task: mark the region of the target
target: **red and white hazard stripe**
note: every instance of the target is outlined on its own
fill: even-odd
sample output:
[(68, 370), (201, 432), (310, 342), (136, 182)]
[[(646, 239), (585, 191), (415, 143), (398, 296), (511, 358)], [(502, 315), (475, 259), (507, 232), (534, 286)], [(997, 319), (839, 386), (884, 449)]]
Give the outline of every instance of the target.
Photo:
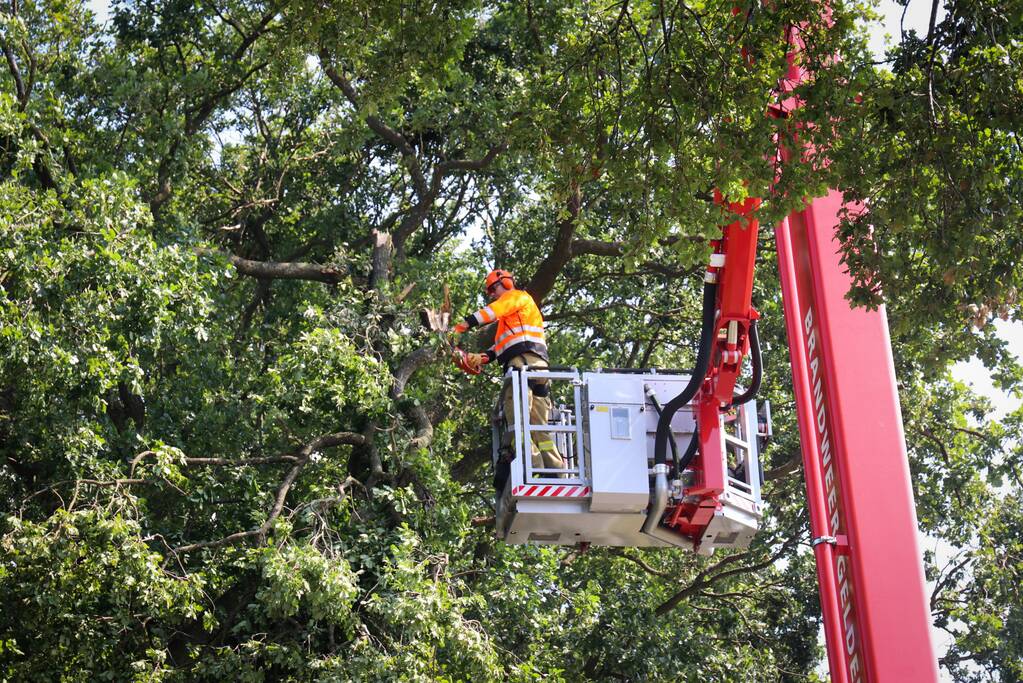
[(514, 487), (512, 491), (512, 496), (547, 497), (585, 497), (590, 495), (590, 487), (586, 486), (552, 485), (524, 485)]

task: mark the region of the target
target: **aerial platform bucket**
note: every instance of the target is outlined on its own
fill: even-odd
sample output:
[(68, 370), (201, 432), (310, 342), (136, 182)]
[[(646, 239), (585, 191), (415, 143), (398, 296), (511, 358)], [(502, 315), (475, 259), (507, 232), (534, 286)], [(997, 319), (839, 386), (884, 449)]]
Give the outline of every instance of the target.
[[(654, 536), (641, 531), (651, 502), (651, 472), (658, 412), (645, 394), (647, 386), (665, 400), (678, 394), (689, 381), (688, 375), (651, 372), (587, 372), (509, 368), (492, 415), (494, 465), (511, 460), (507, 479), (496, 497), (496, 534), (510, 544), (532, 543), (562, 545), (588, 544), (629, 547), (698, 547), (703, 553), (718, 548), (746, 548), (760, 521), (763, 508), (755, 405), (750, 402), (721, 417), (726, 433), (720, 464), (727, 469), (726, 487), (717, 510), (699, 542), (666, 529)], [(547, 380), (554, 407), (546, 424), (529, 424), (530, 380)], [(542, 440), (553, 440), (564, 461), (564, 467), (535, 467), (531, 456), (533, 436), (539, 432)], [(680, 452), (690, 442), (695, 426), (691, 408), (678, 410), (671, 424)], [(684, 502), (686, 482), (694, 473), (688, 470), (674, 477), (671, 494), (676, 504)], [(511, 392), (512, 415), (504, 416), (505, 392)]]

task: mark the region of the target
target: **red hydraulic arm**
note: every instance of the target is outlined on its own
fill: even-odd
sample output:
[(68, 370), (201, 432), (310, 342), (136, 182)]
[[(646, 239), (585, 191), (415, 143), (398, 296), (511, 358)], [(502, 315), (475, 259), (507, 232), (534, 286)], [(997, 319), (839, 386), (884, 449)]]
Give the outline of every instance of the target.
[[(761, 203), (759, 199), (749, 198), (743, 202), (728, 203), (724, 210), (738, 219), (723, 227), (721, 239), (713, 242), (714, 249), (707, 275), (708, 281), (718, 283), (709, 369), (699, 391), (693, 400), (694, 412), (699, 429), (699, 452), (692, 467), (697, 479), (685, 489), (685, 502), (670, 508), (664, 520), (664, 525), (692, 539), (697, 550), (714, 513), (721, 507), (719, 498), (726, 488), (725, 452), (721, 413), (731, 405), (737, 380), (750, 347), (750, 325), (760, 316), (751, 305), (754, 267), (760, 223), (752, 215)], [(726, 203), (720, 192), (715, 192), (715, 202), (722, 205)]]

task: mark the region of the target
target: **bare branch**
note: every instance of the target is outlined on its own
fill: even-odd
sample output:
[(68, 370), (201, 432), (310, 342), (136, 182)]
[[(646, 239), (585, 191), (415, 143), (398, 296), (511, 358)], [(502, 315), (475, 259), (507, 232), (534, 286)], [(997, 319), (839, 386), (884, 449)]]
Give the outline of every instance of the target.
[(263, 524), (256, 528), (233, 534), (217, 540), (190, 544), (173, 549), (173, 553), (188, 553), (199, 549), (221, 547), (249, 537), (261, 538), (266, 535), (283, 509), (288, 492), (312, 454), (324, 449), (340, 445), (363, 445), (367, 442), (363, 435), (350, 432), (338, 432), (317, 437), (299, 449), (294, 466), (288, 472), (278, 488), (273, 505)]
[[(366, 119), (367, 124), (375, 133), (398, 149), (408, 170), (412, 177), (416, 193), (421, 199), (426, 197), (429, 192), (421, 166), (413, 148), (406, 138), (375, 115), (368, 115)], [(359, 110), (359, 98), (351, 82), (340, 73), (330, 62), (330, 56), (325, 48), (320, 48), (319, 55), (321, 65), (331, 82), (339, 88), (355, 109)]]
[(961, 432), (985, 441), (991, 440), (992, 437), (979, 431), (973, 429), (949, 425), (948, 427), (954, 431)]
[(940, 594), (951, 581), (955, 580), (960, 570), (973, 559), (968, 553), (966, 557), (949, 570), (948, 566), (954, 561), (950, 559), (946, 567), (942, 570), (940, 580), (936, 582), (935, 586), (931, 594), (929, 602), (929, 606), (932, 613), (936, 612), (938, 598)]
[(404, 395), (404, 390), (408, 381), (417, 370), (438, 359), (438, 351), (431, 347), (423, 347), (414, 351), (404, 358), (394, 376), (394, 383), (391, 390), (392, 399), (401, 399)]
[(205, 248), (195, 248), (197, 254), (211, 256), (218, 256), (227, 259), (242, 274), (262, 279), (283, 279), (316, 281), (335, 284), (341, 281), (348, 274), (335, 268), (311, 263), (291, 262), (258, 261), (242, 258), (226, 252)]
[(407, 403), (405, 411), (415, 425), (416, 429), (415, 433), (410, 443), (413, 448), (427, 448), (432, 442), (434, 431), (432, 424), (424, 408), (420, 405), (413, 403)]
[(749, 556), (749, 552), (728, 556), (717, 563), (701, 571), (691, 583), (656, 608), (655, 612), (656, 616), (662, 616), (672, 610), (685, 599), (706, 589), (722, 579), (739, 574), (756, 572), (772, 565), (786, 553), (798, 540), (799, 536), (791, 536), (772, 555), (761, 561), (756, 563), (710, 574), (715, 571)]
[(411, 377), (417, 370), (438, 359), (438, 351), (430, 347), (423, 347), (414, 351), (404, 358), (395, 374), (391, 392), (391, 398), (402, 403), (402, 409), (412, 421), (416, 428), (416, 432), (411, 445), (415, 448), (427, 448), (432, 441), (434, 430), (430, 419), (423, 407), (410, 401), (404, 401), (404, 388)]
[(269, 298), (271, 291), (271, 280), (264, 279), (260, 279), (257, 284), (251, 302), (247, 305), (242, 314), (237, 335), (237, 339), (241, 339), (249, 328), (253, 317), (257, 310), (261, 305), (265, 305)]
[(216, 2), (210, 2), (208, 3), (202, 3), (208, 5), (220, 19), (232, 27), (242, 40), (246, 39), (246, 34), (242, 25), (236, 20), (226, 15), (221, 11)]
[(649, 574), (663, 578), (675, 578), (672, 573), (656, 569), (652, 567), (640, 558), (627, 554), (623, 549), (613, 548), (608, 550), (608, 553), (614, 555), (621, 557), (634, 563)]
[(439, 191), (439, 187), (431, 189), (425, 199), (419, 201), (403, 216), (402, 220), (394, 234), (394, 242), (397, 247), (399, 258), (402, 258), (405, 242), (422, 224), (430, 210)]
[(157, 172), (157, 190), (149, 200), (151, 210), (155, 215), (160, 207), (170, 198), (172, 191), (172, 187), (170, 179), (172, 164), (180, 144), (180, 139), (172, 142), (167, 153), (160, 162)]
[(255, 28), (246, 36), (244, 36), (242, 41), (236, 49), (233, 55), (234, 60), (240, 60), (248, 49), (259, 37), (265, 33), (267, 27), (278, 11), (276, 5), (272, 5), (268, 11), (263, 15)]
[(490, 165), (497, 156), (499, 154), (507, 149), (507, 143), (501, 143), (501, 144), (490, 148), (486, 154), (481, 158), (474, 160), (450, 160), (436, 164), (435, 168), (435, 172), (440, 172), (442, 175), (450, 172), (463, 171), (478, 171), (483, 169)]
[(369, 285), (370, 289), (381, 293), (386, 288), (390, 281), (394, 242), (390, 233), (373, 230), (373, 236), (374, 244)]
[(24, 111), (28, 100), (28, 93), (24, 84), (20, 70), (16, 61), (12, 50), (6, 40), (0, 40), (1, 45), (8, 64), (9, 70), (15, 82), (16, 92), (19, 105), (19, 111)]
[[(183, 464), (190, 465), (241, 466), (287, 463), (295, 463), (299, 456), (291, 455), (273, 456), (235, 459), (231, 458), (201, 457), (186, 457), (182, 459)], [(155, 451), (148, 450), (140, 453), (134, 457), (130, 463), (130, 474), (134, 475), (135, 468), (142, 460), (156, 455)]]
[(773, 481), (787, 476), (799, 470), (799, 468), (802, 462), (801, 453), (797, 451), (789, 456), (787, 460), (782, 464), (766, 471), (764, 477), (765, 481)]
[(572, 255), (583, 255), (588, 254), (593, 255), (619, 257), (624, 255), (624, 249), (622, 243), (614, 242), (604, 242), (596, 240), (580, 239), (572, 241), (571, 249)]
[[(572, 241), (572, 252), (573, 256), (589, 254), (593, 255), (619, 257), (625, 254), (625, 244), (621, 242), (606, 242), (597, 240), (577, 239)], [(695, 243), (703, 243), (707, 241), (706, 237), (698, 235), (676, 235), (657, 240), (660, 246), (668, 247), (680, 241)]]

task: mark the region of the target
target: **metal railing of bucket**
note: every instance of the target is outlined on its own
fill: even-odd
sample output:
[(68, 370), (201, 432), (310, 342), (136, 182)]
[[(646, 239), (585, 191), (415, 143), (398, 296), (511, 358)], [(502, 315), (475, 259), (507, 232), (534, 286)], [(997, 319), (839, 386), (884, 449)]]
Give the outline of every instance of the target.
[[(755, 439), (757, 435), (756, 424), (755, 403), (750, 403), (741, 407), (732, 425), (727, 425), (725, 431), (725, 441), (729, 464), (727, 481), (732, 492), (755, 503), (760, 504), (761, 470)], [(734, 429), (734, 434), (728, 433)]]
[[(575, 370), (521, 369), (509, 368), (505, 375), (501, 393), (495, 406), (494, 433), (494, 456), (497, 461), (505, 426), (500, 418), (503, 410), (505, 392), (512, 392), (513, 414), (507, 424), (511, 431), (515, 457), (514, 464), (523, 471), (523, 484), (589, 485), (585, 454), (582, 416), (580, 408), (582, 402), (580, 377)], [(546, 379), (551, 385), (551, 397), (555, 396), (554, 382), (567, 382), (572, 385), (571, 404), (553, 405), (546, 424), (529, 424), (529, 380)], [(533, 467), (531, 454), (533, 433), (541, 433), (554, 442), (563, 462), (562, 468)]]

